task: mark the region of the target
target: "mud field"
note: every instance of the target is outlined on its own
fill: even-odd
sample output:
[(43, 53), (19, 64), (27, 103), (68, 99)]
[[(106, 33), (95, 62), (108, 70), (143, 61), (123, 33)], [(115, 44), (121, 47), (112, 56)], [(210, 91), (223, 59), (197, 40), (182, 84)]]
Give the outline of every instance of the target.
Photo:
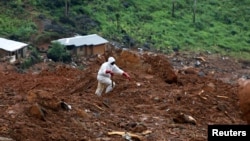
[[(14, 66), (2, 63), (0, 75), (0, 140), (31, 141), (123, 141), (128, 140), (139, 141), (203, 141), (207, 140), (207, 125), (218, 124), (248, 124), (243, 120), (241, 111), (239, 107), (238, 88), (237, 79), (243, 76), (250, 76), (249, 67), (249, 63), (234, 60), (225, 56), (205, 54), (176, 53), (170, 56), (165, 56), (161, 54), (147, 53), (141, 53), (123, 50), (108, 53), (117, 59), (117, 65), (131, 75), (131, 81), (127, 80), (122, 76), (114, 75), (113, 80), (117, 85), (111, 93), (102, 95), (100, 98), (94, 94), (97, 85), (96, 74), (102, 62), (104, 62), (108, 55), (96, 57), (78, 61), (77, 64), (84, 64), (82, 69), (77, 69), (70, 65), (51, 62), (43, 62), (34, 66), (25, 72), (18, 71)], [(68, 110), (63, 103), (64, 101), (72, 107)]]

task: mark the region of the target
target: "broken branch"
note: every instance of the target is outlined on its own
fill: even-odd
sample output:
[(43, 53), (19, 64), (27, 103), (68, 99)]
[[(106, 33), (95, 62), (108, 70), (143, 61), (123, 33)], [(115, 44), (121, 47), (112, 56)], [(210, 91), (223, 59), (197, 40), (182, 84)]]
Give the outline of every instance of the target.
[(104, 109), (97, 105), (98, 104), (93, 103), (93, 104), (85, 100), (84, 101), (84, 102), (90, 105), (92, 105), (99, 109), (103, 111)]
[(205, 92), (204, 91), (204, 90), (202, 90), (197, 94), (200, 95)]
[(229, 97), (217, 95), (218, 98), (223, 98), (227, 99)]
[(205, 62), (207, 61), (203, 58), (205, 57), (197, 57), (194, 59), (198, 59), (203, 61)]
[(108, 132), (108, 135), (119, 135), (123, 136), (127, 134), (132, 137), (135, 138), (140, 139), (138, 140), (142, 141), (143, 137), (139, 135), (131, 133), (125, 132), (115, 131), (111, 131), (113, 132)]
[(9, 105), (0, 105), (0, 107), (7, 107)]

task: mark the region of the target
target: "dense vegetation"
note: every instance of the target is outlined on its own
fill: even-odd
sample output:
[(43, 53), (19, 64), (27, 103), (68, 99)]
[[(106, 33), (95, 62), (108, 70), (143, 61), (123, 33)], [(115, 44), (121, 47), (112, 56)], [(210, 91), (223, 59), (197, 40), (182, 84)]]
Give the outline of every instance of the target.
[[(128, 47), (141, 47), (160, 50), (166, 53), (172, 52), (174, 50), (185, 50), (214, 52), (224, 54), (228, 54), (240, 57), (249, 58), (250, 48), (250, 0), (209, 0), (205, 1), (189, 0), (115, 0), (60, 0), (46, 1), (38, 0), (1, 0), (0, 5), (0, 36), (24, 41), (28, 41), (37, 43), (43, 41), (49, 41), (54, 38), (65, 36), (71, 36), (76, 33), (81, 34), (89, 34), (96, 33), (110, 40), (118, 41)], [(60, 25), (59, 30), (45, 30), (42, 32), (38, 32), (39, 28), (33, 19), (50, 19), (54, 25)]]
[(60, 44), (59, 42), (55, 42), (51, 44), (51, 48), (49, 48), (47, 54), (48, 58), (52, 59), (54, 61), (69, 62), (71, 61), (71, 57), (69, 51), (67, 51), (65, 46)]

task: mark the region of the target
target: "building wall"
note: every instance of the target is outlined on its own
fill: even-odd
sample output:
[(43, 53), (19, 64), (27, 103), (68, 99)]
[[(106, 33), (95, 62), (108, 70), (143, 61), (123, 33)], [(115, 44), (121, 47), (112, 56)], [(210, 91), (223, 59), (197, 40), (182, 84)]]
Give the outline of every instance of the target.
[(15, 56), (16, 54), (16, 59), (23, 58), (27, 57), (26, 56), (27, 51), (27, 47), (24, 47), (14, 52)]
[(74, 50), (73, 54), (82, 56), (83, 54), (84, 56), (85, 52), (84, 46), (79, 46), (81, 47), (76, 47)]
[(87, 56), (99, 54), (103, 54), (105, 52), (106, 48), (106, 44), (100, 44), (102, 45), (92, 46), (83, 46), (77, 47), (71, 51), (72, 54), (77, 55)]
[(99, 54), (104, 54), (106, 49), (106, 44), (100, 44), (102, 45), (95, 46), (93, 49), (93, 53), (94, 55)]
[(27, 47), (24, 47), (20, 49), (12, 52), (1, 49), (0, 50), (0, 57), (11, 56), (15, 55), (17, 59), (20, 58), (25, 58), (26, 56), (27, 51)]
[(74, 47), (71, 51), (70, 49), (71, 52), (71, 55), (77, 55), (78, 48)]
[(21, 57), (24, 58), (26, 58), (27, 54), (28, 46), (27, 46), (22, 49), (22, 53)]
[(8, 56), (8, 52), (2, 49), (0, 49), (0, 57)]
[(26, 55), (27, 51), (27, 47), (28, 46), (24, 47), (18, 50), (12, 52), (1, 49), (0, 50), (0, 58), (5, 60), (5, 59), (9, 60), (7, 59), (10, 58), (10, 62), (13, 62), (17, 60), (17, 59), (24, 58), (28, 55)]

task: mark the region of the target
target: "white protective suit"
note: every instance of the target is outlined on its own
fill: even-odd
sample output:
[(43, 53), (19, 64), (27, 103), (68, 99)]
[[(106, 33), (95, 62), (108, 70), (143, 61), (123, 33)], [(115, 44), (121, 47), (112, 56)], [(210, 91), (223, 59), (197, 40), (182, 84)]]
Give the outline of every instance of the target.
[(113, 57), (109, 57), (107, 62), (103, 63), (100, 68), (97, 75), (98, 84), (95, 94), (99, 96), (101, 96), (102, 93), (105, 88), (106, 88), (105, 94), (106, 93), (107, 93), (111, 91), (112, 91), (115, 86), (115, 82), (114, 81), (112, 86), (111, 74), (106, 72), (107, 70), (111, 71), (115, 74), (117, 74), (121, 75), (125, 72), (122, 70), (115, 64), (112, 65), (111, 63), (116, 61), (115, 60)]

